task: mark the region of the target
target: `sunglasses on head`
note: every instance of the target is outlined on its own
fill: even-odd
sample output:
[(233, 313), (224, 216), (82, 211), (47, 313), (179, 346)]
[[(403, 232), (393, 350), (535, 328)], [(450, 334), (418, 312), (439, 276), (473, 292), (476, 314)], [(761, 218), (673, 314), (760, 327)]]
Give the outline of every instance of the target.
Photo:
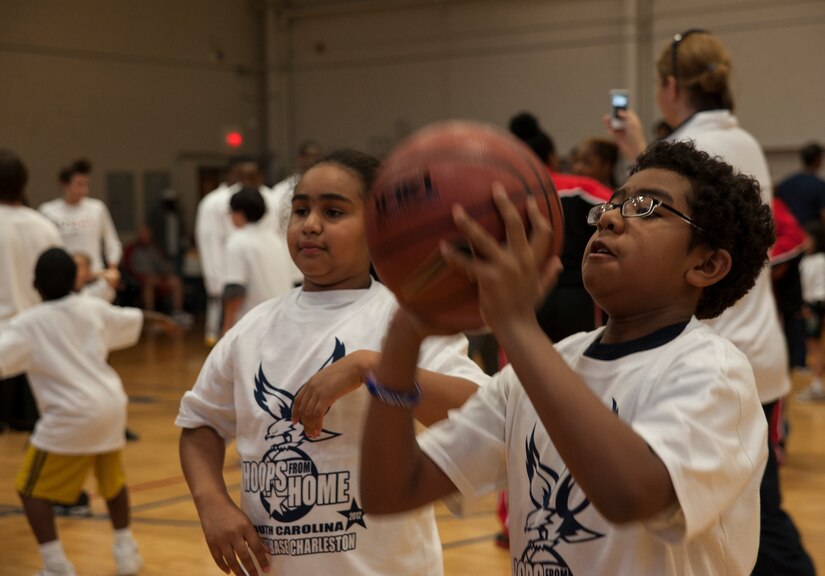
[(672, 74), (678, 86), (678, 60), (677, 55), (679, 46), (688, 36), (695, 34), (711, 34), (707, 30), (699, 28), (692, 28), (683, 32), (675, 34), (672, 40), (671, 47)]

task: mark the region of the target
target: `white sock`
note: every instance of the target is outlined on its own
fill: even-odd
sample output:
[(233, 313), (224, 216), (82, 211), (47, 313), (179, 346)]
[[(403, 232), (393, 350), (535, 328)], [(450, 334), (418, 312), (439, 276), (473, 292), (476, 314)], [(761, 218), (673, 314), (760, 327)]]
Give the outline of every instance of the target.
[(133, 536), (131, 529), (128, 526), (127, 528), (119, 529), (114, 530), (114, 545), (117, 547), (122, 547), (127, 545), (131, 545), (136, 546), (136, 542)]
[(820, 379), (816, 377), (811, 381), (811, 382), (809, 386), (812, 390), (821, 391), (823, 391), (823, 385)]
[(49, 542), (39, 545), (39, 551), (42, 559), (46, 567), (62, 567), (70, 563), (69, 562), (65, 554), (59, 539), (56, 539)]

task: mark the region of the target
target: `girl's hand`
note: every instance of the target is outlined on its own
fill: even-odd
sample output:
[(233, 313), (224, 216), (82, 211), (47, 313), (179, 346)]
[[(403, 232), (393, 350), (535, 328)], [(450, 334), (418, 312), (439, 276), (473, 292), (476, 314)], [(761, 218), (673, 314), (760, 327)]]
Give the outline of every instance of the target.
[(370, 362), (377, 363), (378, 353), (369, 351), (356, 351), (333, 363), (323, 369), (310, 378), (300, 389), (293, 403), (292, 419), (294, 423), (301, 422), (307, 437), (312, 438), (318, 437), (323, 427), (323, 419), (329, 409), (336, 400), (360, 387)]
[(241, 564), (250, 576), (259, 576), (253, 560), (253, 555), (265, 573), (269, 572), (269, 562), (268, 555), (259, 536), (249, 519), (230, 499), (226, 498), (199, 509), (202, 527), (209, 550), (218, 567), (227, 574), (231, 571), (237, 576), (245, 576)]

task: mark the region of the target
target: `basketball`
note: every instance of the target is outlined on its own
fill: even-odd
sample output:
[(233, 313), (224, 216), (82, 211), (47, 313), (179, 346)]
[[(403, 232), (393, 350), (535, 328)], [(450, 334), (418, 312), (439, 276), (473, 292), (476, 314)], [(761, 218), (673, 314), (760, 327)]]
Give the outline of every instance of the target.
[(467, 278), (451, 269), (440, 256), (439, 245), (442, 238), (459, 246), (467, 243), (452, 221), (452, 206), (458, 203), (495, 238), (502, 242), (506, 240), (504, 225), (491, 194), (492, 183), (498, 181), (503, 185), (530, 230), (525, 200), (534, 195), (541, 211), (550, 221), (554, 230), (552, 252), (558, 256), (562, 251), (564, 225), (562, 208), (547, 168), (526, 145), (510, 134), (492, 126), (468, 121), (447, 121), (424, 127), (398, 144), (383, 163), (371, 189), (366, 208), (366, 235), (372, 261), (379, 278), (397, 297), (400, 304), (428, 321), (459, 331), (478, 329), (483, 326), (476, 287)]

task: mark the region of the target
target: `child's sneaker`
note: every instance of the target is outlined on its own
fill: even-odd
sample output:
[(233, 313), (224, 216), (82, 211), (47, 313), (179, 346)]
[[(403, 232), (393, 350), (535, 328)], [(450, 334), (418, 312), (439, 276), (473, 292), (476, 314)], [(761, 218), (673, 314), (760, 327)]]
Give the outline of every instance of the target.
[(825, 401), (825, 389), (823, 389), (822, 385), (817, 383), (813, 383), (796, 394), (796, 399), (801, 402), (821, 402)]
[(143, 560), (140, 554), (136, 543), (133, 541), (113, 546), (113, 550), (116, 562), (118, 576), (132, 576), (138, 573), (143, 564)]
[(181, 310), (179, 311), (175, 311), (172, 315), (173, 318), (178, 325), (184, 328), (188, 328), (192, 326), (194, 322), (194, 316), (191, 314)]

